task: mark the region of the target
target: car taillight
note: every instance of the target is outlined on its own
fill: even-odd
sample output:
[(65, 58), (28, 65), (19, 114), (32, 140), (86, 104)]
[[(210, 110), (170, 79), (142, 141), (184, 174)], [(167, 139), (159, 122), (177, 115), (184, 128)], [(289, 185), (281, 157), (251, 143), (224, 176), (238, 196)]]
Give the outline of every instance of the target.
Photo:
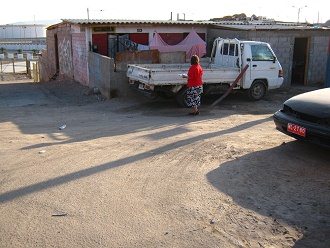
[(283, 70), (282, 69), (278, 71), (278, 77), (283, 77)]

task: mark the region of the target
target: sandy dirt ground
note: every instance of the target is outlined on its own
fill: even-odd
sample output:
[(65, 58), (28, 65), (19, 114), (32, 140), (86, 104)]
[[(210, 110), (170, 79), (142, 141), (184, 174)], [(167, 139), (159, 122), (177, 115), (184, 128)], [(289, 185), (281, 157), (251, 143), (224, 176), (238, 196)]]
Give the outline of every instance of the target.
[[(205, 99), (199, 116), (187, 116), (188, 110), (179, 107), (171, 100), (151, 102), (139, 97), (115, 98), (104, 102), (100, 96), (86, 94), (86, 88), (72, 82), (33, 83), (26, 79), (11, 81), (5, 78), (0, 84), (0, 247), (203, 247), (330, 247), (330, 151), (297, 141), (275, 130), (272, 114), (280, 108), (283, 101), (294, 95), (312, 89), (299, 87), (271, 92), (263, 101), (251, 102), (241, 94), (232, 94), (215, 108), (210, 108), (211, 99)], [(58, 128), (65, 124), (65, 129)]]

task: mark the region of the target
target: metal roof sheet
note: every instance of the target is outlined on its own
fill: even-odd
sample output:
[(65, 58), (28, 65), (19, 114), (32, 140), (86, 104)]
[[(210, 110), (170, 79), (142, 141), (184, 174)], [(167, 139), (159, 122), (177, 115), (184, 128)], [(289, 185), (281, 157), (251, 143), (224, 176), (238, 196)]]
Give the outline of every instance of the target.
[(197, 25), (210, 26), (227, 29), (238, 30), (298, 30), (330, 30), (330, 28), (326, 27), (314, 26), (309, 24), (303, 23), (291, 23), (271, 21), (222, 21), (218, 22), (212, 21), (203, 21), (181, 20), (133, 20), (111, 19), (62, 19), (62, 23), (55, 24), (48, 27), (47, 29), (52, 29), (62, 24), (92, 25), (125, 25), (129, 24), (150, 25)]
[(180, 20), (179, 21), (173, 20), (129, 20), (109, 19), (63, 19), (61, 20), (65, 23), (82, 24), (156, 24), (177, 25), (177, 24), (184, 25), (207, 25), (214, 22), (206, 21), (200, 21)]
[(264, 23), (242, 22), (231, 22), (227, 21), (229, 22), (217, 22), (213, 23), (213, 26), (229, 29), (244, 30), (329, 30), (329, 28), (317, 26), (309, 25), (311, 24), (301, 23), (302, 24), (294, 23), (284, 23), (278, 22)]

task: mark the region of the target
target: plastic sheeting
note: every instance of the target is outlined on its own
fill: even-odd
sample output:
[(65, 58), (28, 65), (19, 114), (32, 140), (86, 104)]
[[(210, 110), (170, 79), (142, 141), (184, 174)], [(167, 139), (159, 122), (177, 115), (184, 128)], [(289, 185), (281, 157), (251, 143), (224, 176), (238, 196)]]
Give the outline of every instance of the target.
[(149, 45), (150, 49), (156, 49), (160, 52), (168, 52), (185, 51), (186, 53), (186, 59), (190, 59), (192, 55), (197, 55), (200, 57), (204, 56), (206, 53), (206, 42), (201, 39), (199, 35), (195, 32), (197, 31), (192, 30), (185, 39), (176, 45), (168, 45), (161, 37), (156, 31), (152, 40), (151, 40)]

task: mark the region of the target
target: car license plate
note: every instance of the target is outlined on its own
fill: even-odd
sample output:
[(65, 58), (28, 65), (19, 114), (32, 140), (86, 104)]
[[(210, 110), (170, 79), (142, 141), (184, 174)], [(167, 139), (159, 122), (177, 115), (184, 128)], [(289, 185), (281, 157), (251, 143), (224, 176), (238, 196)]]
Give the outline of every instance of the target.
[(300, 126), (295, 124), (289, 123), (287, 125), (287, 131), (298, 135), (302, 137), (305, 137), (306, 135), (306, 128)]

